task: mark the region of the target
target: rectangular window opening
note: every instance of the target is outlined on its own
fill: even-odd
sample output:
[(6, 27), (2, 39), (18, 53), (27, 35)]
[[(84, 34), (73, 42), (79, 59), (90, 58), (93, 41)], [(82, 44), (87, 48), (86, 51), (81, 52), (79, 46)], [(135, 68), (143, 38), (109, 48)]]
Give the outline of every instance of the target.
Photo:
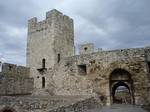
[(0, 61), (0, 72), (2, 72), (2, 63)]
[(150, 74), (150, 62), (146, 63), (148, 64), (148, 70)]
[(45, 67), (46, 60), (44, 59), (42, 59), (42, 68), (46, 68)]
[(42, 88), (45, 88), (45, 77), (42, 77)]
[(11, 72), (13, 68), (10, 64), (8, 67), (9, 72), (10, 70)]
[(59, 64), (60, 60), (60, 54), (58, 54), (57, 59), (58, 57), (57, 61)]
[(78, 65), (78, 74), (81, 75), (87, 75), (87, 70), (86, 65)]

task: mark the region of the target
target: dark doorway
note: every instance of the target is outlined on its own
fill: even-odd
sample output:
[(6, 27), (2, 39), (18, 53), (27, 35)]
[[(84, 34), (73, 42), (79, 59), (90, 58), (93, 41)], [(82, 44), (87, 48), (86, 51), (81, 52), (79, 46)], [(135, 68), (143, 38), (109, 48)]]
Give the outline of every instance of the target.
[(123, 69), (116, 69), (111, 73), (110, 78), (110, 88), (111, 102), (113, 103), (130, 104), (134, 104), (134, 100), (133, 87), (133, 82), (131, 78), (131, 74), (127, 71)]
[(42, 77), (42, 88), (45, 88), (45, 77)]

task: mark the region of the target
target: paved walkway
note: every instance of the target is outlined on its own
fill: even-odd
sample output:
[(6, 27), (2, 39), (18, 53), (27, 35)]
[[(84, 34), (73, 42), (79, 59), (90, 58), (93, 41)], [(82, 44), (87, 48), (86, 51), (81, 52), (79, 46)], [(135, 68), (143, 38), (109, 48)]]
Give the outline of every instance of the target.
[(143, 109), (137, 106), (129, 105), (125, 105), (121, 104), (123, 105), (116, 104), (114, 105), (113, 105), (109, 107), (103, 107), (102, 109), (98, 109), (87, 111), (88, 112), (148, 112)]

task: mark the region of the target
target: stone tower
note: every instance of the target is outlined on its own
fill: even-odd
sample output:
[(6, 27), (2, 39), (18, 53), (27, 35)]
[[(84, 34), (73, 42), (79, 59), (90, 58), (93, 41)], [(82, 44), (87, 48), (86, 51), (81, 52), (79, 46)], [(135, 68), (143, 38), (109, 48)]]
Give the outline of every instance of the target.
[(85, 44), (81, 44), (80, 47), (79, 53), (82, 54), (89, 54), (94, 52), (94, 44), (92, 43), (87, 43)]
[[(62, 14), (62, 13), (54, 9), (46, 13), (46, 19), (42, 21), (38, 22), (36, 17), (33, 18), (28, 21), (28, 29), (27, 48), (27, 61), (26, 64), (28, 65), (26, 66), (31, 68), (30, 73), (32, 78), (33, 77), (34, 77), (34, 81), (35, 87), (40, 88), (46, 88), (46, 83), (48, 79), (49, 81), (50, 76), (51, 75), (44, 72), (50, 69), (53, 69), (53, 66), (61, 60), (62, 58), (72, 56), (74, 55), (74, 35), (73, 20), (67, 16)], [(42, 85), (40, 84), (43, 83)]]

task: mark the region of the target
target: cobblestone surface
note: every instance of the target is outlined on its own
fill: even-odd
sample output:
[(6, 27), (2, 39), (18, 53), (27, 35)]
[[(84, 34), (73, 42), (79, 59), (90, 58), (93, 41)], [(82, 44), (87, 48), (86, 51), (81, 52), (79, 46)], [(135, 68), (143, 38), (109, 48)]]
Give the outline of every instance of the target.
[(137, 106), (129, 105), (121, 105), (115, 104), (117, 105), (113, 105), (109, 107), (104, 107), (101, 109), (90, 110), (86, 112), (148, 112), (143, 109)]

